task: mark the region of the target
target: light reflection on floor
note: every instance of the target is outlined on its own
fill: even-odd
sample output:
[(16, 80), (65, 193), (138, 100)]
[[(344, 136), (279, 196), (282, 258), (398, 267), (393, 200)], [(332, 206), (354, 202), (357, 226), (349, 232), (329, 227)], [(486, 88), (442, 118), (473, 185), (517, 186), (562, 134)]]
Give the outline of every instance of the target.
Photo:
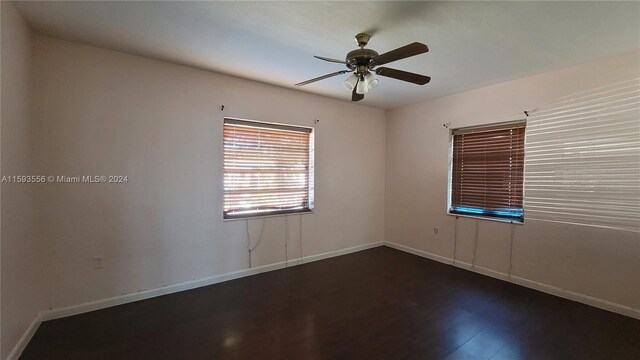
[[(447, 318), (451, 320), (445, 333), (450, 339), (450, 344), (458, 347), (446, 360), (463, 359), (475, 360), (486, 359), (501, 359), (518, 360), (523, 358), (519, 345), (515, 338), (508, 332), (507, 328), (499, 326), (499, 319), (494, 317), (491, 313), (485, 312), (475, 307), (462, 312), (460, 307), (455, 307)], [(491, 304), (495, 305), (495, 301), (501, 301), (490, 293), (479, 290), (471, 294), (467, 293), (465, 300), (473, 304)], [(512, 308), (511, 304), (505, 302), (500, 306), (504, 308)]]
[(231, 332), (226, 334), (225, 335), (223, 343), (223, 344), (226, 349), (232, 349), (238, 345), (242, 342), (242, 336), (236, 333)]

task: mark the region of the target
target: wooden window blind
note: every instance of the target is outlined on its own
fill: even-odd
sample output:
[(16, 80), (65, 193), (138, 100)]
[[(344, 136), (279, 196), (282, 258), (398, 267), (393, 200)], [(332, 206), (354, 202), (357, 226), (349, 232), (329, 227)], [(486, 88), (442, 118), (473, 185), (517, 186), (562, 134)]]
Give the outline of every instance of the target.
[(224, 204), (223, 215), (225, 219), (310, 211), (313, 207), (313, 138), (312, 129), (300, 127), (233, 119), (225, 119), (223, 132), (224, 142)]
[(451, 188), (449, 213), (503, 218), (519, 222), (523, 221), (523, 179), (525, 122), (520, 122), (481, 127), (460, 129), (453, 130)]

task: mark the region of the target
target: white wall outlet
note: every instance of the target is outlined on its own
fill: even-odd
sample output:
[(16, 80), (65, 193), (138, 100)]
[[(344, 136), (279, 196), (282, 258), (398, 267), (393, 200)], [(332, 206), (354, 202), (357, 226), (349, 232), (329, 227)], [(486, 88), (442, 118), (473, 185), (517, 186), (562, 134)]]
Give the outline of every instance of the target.
[(103, 256), (99, 255), (101, 256), (94, 256), (93, 259), (93, 268), (95, 269), (99, 269), (104, 268), (103, 257)]
[(433, 231), (434, 235), (438, 235), (438, 228), (433, 228)]

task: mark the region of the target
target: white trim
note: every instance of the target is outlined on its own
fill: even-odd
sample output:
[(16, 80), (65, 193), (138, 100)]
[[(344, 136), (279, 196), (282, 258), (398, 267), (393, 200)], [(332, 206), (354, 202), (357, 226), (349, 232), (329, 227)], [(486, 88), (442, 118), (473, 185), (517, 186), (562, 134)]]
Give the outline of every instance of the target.
[(383, 245), (416, 255), (423, 257), (443, 263), (451, 265), (453, 261), (451, 258), (431, 253), (420, 250), (396, 243), (385, 241)]
[(20, 356), (35, 333), (39, 326), (42, 321), (41, 319), (41, 315), (40, 313), (35, 316), (33, 321), (25, 331), (18, 341), (16, 345), (8, 355), (7, 360), (17, 360)]
[(226, 281), (284, 268), (325, 259), (383, 246), (384, 242), (375, 242), (346, 248), (289, 260), (261, 266), (231, 272), (199, 279), (123, 295), (108, 298), (62, 308), (56, 308), (40, 312), (18, 342), (10, 354), (8, 360), (18, 359), (37, 329), (41, 322), (70, 316), (155, 297), (211, 285)]
[(539, 291), (581, 303), (630, 317), (640, 320), (640, 310), (624, 305), (605, 300), (558, 287), (542, 283), (513, 275), (483, 267), (478, 266), (474, 266), (470, 263), (454, 260), (448, 257), (427, 252), (396, 243), (385, 241), (384, 245), (402, 251), (454, 266), (498, 279), (509, 282)]
[(575, 301), (598, 308), (630, 317), (640, 320), (640, 309), (636, 309), (631, 307), (583, 294), (553, 286), (516, 276), (512, 275), (511, 277), (511, 281), (516, 284), (553, 295)]

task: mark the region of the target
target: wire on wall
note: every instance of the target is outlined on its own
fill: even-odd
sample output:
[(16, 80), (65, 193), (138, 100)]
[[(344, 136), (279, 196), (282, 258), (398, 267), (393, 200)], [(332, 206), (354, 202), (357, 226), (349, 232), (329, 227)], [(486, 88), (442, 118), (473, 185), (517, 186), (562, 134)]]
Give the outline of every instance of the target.
[(253, 267), (252, 266), (252, 253), (260, 244), (263, 238), (265, 227), (266, 222), (266, 218), (263, 218), (259, 236), (258, 240), (255, 245), (256, 246), (251, 246), (252, 243), (249, 228), (249, 219), (247, 219), (245, 223), (246, 225), (247, 242), (248, 254), (249, 268)]

